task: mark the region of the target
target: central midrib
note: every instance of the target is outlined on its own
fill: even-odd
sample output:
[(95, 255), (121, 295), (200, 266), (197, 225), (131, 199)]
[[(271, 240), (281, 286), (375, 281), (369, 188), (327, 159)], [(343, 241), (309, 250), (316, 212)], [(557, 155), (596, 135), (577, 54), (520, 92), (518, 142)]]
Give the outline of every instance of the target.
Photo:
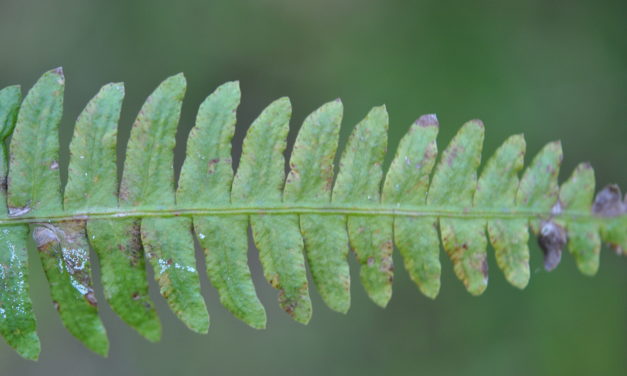
[(457, 218), (489, 220), (494, 219), (525, 219), (554, 217), (578, 221), (589, 221), (602, 222), (615, 219), (617, 217), (600, 217), (584, 211), (565, 210), (556, 215), (552, 210), (516, 207), (504, 210), (472, 208), (415, 206), (371, 205), (359, 206), (355, 204), (330, 203), (318, 204), (274, 203), (270, 204), (243, 204), (206, 207), (166, 207), (100, 208), (89, 210), (40, 213), (35, 216), (24, 215), (16, 217), (6, 217), (0, 218), (0, 225), (8, 225), (24, 223), (58, 222), (72, 220), (105, 219), (114, 219), (134, 217), (165, 217), (188, 216), (222, 216), (248, 214), (272, 214), (276, 215), (297, 214), (380, 216)]

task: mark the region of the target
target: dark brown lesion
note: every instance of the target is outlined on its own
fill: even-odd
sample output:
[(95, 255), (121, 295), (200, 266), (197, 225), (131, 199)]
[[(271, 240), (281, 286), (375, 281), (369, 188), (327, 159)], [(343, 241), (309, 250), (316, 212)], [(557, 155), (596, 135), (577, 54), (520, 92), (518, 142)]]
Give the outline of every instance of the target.
[(93, 289), (84, 295), (89, 304), (96, 308), (97, 305), (97, 300), (94, 293)]
[(1, 193), (2, 197), (6, 197), (6, 194), (8, 186), (8, 180), (6, 176), (0, 176), (0, 195)]
[(134, 267), (138, 266), (143, 260), (143, 249), (141, 239), (141, 222), (138, 220), (133, 220), (131, 225), (128, 228), (127, 236), (125, 240), (128, 241), (124, 244), (120, 244), (120, 250), (124, 252), (129, 259), (130, 265)]
[(484, 278), (487, 280), (489, 276), (489, 267), (487, 259), (487, 257), (484, 253), (482, 256), (481, 263), (481, 272)]
[(542, 222), (538, 236), (538, 242), (544, 254), (544, 266), (546, 271), (551, 271), (557, 267), (561, 260), (562, 252), (567, 242), (567, 235), (566, 231), (563, 227), (552, 220), (548, 220)]
[(298, 300), (294, 299), (290, 299), (286, 294), (284, 290), (279, 291), (279, 296), (278, 298), (281, 306), (288, 315), (293, 316), (298, 306)]
[[(560, 215), (563, 209), (563, 205), (559, 200), (551, 209), (551, 217), (542, 221), (538, 235), (538, 242), (544, 254), (544, 266), (547, 271), (551, 271), (557, 267), (561, 260), (561, 255), (564, 248), (568, 241), (568, 237), (566, 229), (561, 225), (552, 219)], [(627, 214), (627, 194), (623, 200), (620, 188), (615, 184), (611, 184), (606, 186), (598, 192), (594, 200), (591, 211), (596, 217), (615, 217)], [(622, 253), (621, 248), (616, 244), (611, 243), (608, 245), (618, 253)]]
[(37, 224), (33, 230), (32, 235), (39, 251), (57, 260), (59, 265), (63, 265), (63, 269), (68, 273), (72, 285), (76, 288), (75, 283), (80, 284), (80, 290), (88, 303), (93, 306), (97, 306), (97, 300), (95, 295), (91, 278), (91, 269), (89, 257), (89, 250), (85, 234), (85, 221), (65, 221), (55, 225), (49, 224)]
[[(617, 217), (623, 215), (627, 215), (627, 193), (623, 198), (619, 186), (615, 184), (610, 184), (603, 188), (596, 196), (592, 208), (592, 213), (598, 217), (608, 218)], [(627, 255), (627, 249), (622, 248), (620, 239), (610, 236), (611, 239), (606, 239), (609, 247), (618, 255)]]
[(214, 158), (208, 162), (207, 173), (209, 174), (213, 174), (216, 170), (216, 166), (220, 161), (220, 159), (218, 158)]
[(55, 230), (54, 226), (50, 225), (43, 224), (35, 227), (32, 232), (32, 236), (39, 251), (43, 252), (47, 252), (51, 249), (49, 248), (60, 241)]
[(14, 207), (10, 206), (8, 207), (8, 211), (9, 217), (18, 217), (26, 214), (30, 212), (32, 208), (31, 207), (30, 202), (28, 202), (25, 206), (19, 207)]
[(621, 200), (621, 191), (618, 185), (614, 184), (610, 184), (603, 188), (596, 196), (592, 208), (593, 214), (603, 217), (614, 217), (627, 213), (627, 194), (624, 201)]

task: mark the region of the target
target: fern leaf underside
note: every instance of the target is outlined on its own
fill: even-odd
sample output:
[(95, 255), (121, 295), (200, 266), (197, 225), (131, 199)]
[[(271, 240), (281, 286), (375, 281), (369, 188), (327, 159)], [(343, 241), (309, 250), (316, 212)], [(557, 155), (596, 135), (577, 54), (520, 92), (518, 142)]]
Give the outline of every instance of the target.
[[(149, 96), (132, 127), (121, 183), (117, 181), (116, 136), (124, 89), (122, 84), (106, 84), (79, 115), (71, 143), (68, 182), (61, 190), (58, 130), (62, 114), (64, 77), (60, 68), (45, 73), (22, 101), (19, 87), (13, 86), (0, 90), (0, 176), (8, 182), (0, 222), (0, 333), (24, 358), (37, 359), (40, 349), (28, 286), (27, 235), (33, 235), (54, 303), (65, 327), (91, 350), (106, 356), (108, 349), (107, 333), (100, 319), (91, 278), (90, 246), (98, 257), (105, 299), (122, 319), (150, 341), (160, 340), (161, 325), (148, 292), (145, 264), (152, 266), (161, 293), (172, 310), (191, 330), (206, 333), (210, 319), (201, 292), (194, 251), (194, 236), (204, 251), (208, 277), (218, 291), (221, 302), (233, 314), (254, 328), (265, 328), (266, 313), (256, 294), (247, 260), (249, 224), (267, 282), (279, 291), (279, 305), (298, 322), (308, 323), (312, 313), (305, 263), (309, 265), (314, 283), (326, 304), (335, 311), (346, 313), (350, 305), (349, 249), (353, 250), (360, 265), (360, 279), (372, 301), (384, 307), (391, 298), (393, 273), (392, 253), (395, 244), (411, 278), (425, 295), (435, 299), (440, 288), (440, 243), (452, 261), (455, 273), (472, 295), (480, 295), (488, 285), (487, 244), (495, 249), (497, 264), (511, 284), (523, 289), (529, 281), (529, 227), (538, 237), (548, 271), (556, 267), (566, 243), (582, 273), (593, 276), (597, 271), (602, 240), (621, 253), (627, 248), (627, 202), (616, 185), (607, 186), (594, 197), (595, 175), (589, 164), (580, 164), (561, 188), (557, 181), (562, 155), (560, 142), (548, 143), (521, 174), (526, 146), (522, 134), (509, 137), (485, 164), (479, 176), (485, 126), (478, 120), (466, 122), (438, 158), (438, 121), (434, 115), (424, 115), (414, 123), (400, 143), (387, 174), (382, 168), (387, 148), (388, 115), (384, 106), (373, 108), (354, 129), (341, 156), (338, 175), (333, 174), (343, 110), (339, 99), (325, 104), (305, 118), (292, 151), (286, 177), (284, 155), (291, 114), (290, 100), (282, 97), (269, 105), (249, 127), (237, 172), (233, 172), (231, 148), (240, 96), (238, 82), (224, 83), (202, 103), (187, 142), (187, 154), (175, 189), (172, 151), (187, 81), (181, 74), (168, 78)], [(12, 134), (9, 149), (3, 142)]]

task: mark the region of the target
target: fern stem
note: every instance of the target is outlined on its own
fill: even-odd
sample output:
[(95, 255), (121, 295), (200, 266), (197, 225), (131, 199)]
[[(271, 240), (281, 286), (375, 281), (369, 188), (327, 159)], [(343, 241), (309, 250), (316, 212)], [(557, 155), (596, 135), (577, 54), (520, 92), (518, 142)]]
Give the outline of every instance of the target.
[[(35, 216), (0, 217), (0, 225), (59, 222), (74, 220), (136, 218), (143, 217), (214, 216), (224, 216), (248, 214), (266, 214), (275, 215), (300, 214), (375, 216), (424, 217), (481, 219), (514, 219), (548, 218), (555, 215), (555, 213), (527, 208), (516, 208), (505, 210), (478, 210), (474, 208), (449, 208), (411, 207), (397, 208), (389, 205), (356, 207), (351, 205), (342, 204), (318, 205), (298, 205), (283, 203), (268, 205), (254, 205), (220, 206), (205, 208), (129, 208), (117, 209), (105, 208), (84, 212), (79, 211), (73, 212), (45, 213)], [(589, 212), (570, 210), (564, 210), (556, 217), (567, 218), (577, 221), (592, 221), (600, 223), (610, 218), (596, 216)]]

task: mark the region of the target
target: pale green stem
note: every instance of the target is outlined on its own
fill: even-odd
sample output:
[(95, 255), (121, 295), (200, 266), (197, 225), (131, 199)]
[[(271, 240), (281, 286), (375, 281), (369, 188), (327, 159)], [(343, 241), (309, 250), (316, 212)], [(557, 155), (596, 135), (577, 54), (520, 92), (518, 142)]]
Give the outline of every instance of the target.
[[(500, 210), (493, 209), (483, 210), (476, 208), (449, 208), (441, 207), (437, 208), (412, 206), (396, 207), (387, 205), (373, 206), (356, 206), (348, 204), (309, 205), (305, 204), (277, 203), (278, 204), (222, 206), (199, 208), (166, 207), (156, 208), (100, 208), (87, 211), (44, 213), (39, 213), (35, 216), (24, 215), (15, 217), (0, 217), (0, 225), (8, 225), (29, 223), (58, 222), (72, 220), (107, 219), (142, 217), (208, 216), (223, 216), (243, 214), (303, 214), (381, 216), (426, 217), (481, 219), (486, 220), (490, 219), (525, 218), (548, 218), (552, 216), (551, 211), (526, 208), (516, 208)], [(576, 221), (589, 221), (602, 222), (617, 219), (609, 217), (597, 217), (590, 212), (565, 210), (554, 217), (565, 218)]]

